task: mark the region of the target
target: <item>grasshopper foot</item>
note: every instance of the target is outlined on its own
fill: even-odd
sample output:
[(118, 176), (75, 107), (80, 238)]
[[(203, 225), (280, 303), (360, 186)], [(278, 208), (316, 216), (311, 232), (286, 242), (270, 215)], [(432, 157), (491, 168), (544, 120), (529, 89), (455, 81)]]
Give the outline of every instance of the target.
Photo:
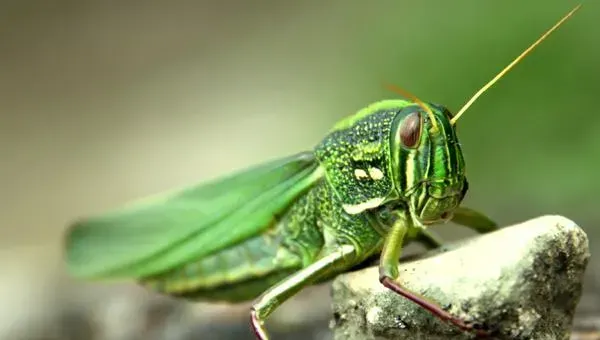
[(269, 338), (265, 328), (263, 324), (263, 322), (258, 316), (256, 311), (253, 307), (250, 312), (251, 316), (251, 320), (250, 320), (252, 328), (258, 340), (269, 340)]
[(475, 322), (471, 323), (467, 323), (471, 329), (473, 329), (478, 338), (484, 338), (497, 336), (499, 332), (499, 329), (491, 326), (486, 323), (480, 323)]
[(428, 311), (441, 320), (452, 324), (464, 331), (474, 333), (477, 338), (486, 338), (491, 336), (492, 332), (484, 324), (467, 322), (464, 320), (453, 315), (437, 304), (433, 303), (401, 286), (389, 277), (384, 276), (379, 279), (384, 286), (398, 294), (410, 300)]

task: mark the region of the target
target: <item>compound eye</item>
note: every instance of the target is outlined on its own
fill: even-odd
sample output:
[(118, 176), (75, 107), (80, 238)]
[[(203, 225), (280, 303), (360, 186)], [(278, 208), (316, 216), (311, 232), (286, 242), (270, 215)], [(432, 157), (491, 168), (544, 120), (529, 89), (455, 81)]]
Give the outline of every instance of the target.
[(443, 220), (447, 220), (453, 217), (453, 213), (449, 211), (446, 211), (442, 213), (440, 217)]
[(414, 148), (418, 145), (420, 138), (423, 124), (422, 119), (420, 112), (417, 111), (410, 114), (405, 118), (401, 124), (399, 131), (400, 139), (403, 145), (408, 148)]

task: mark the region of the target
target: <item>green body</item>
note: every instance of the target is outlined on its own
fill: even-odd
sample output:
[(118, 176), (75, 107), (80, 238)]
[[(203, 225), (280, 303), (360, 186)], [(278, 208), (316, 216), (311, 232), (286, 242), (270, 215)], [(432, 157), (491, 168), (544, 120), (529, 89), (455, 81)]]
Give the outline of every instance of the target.
[[(308, 284), (325, 280), (360, 264), (372, 255), (381, 252), (386, 235), (398, 216), (397, 212), (405, 212), (417, 221), (418, 228), (411, 228), (405, 241), (419, 240), (431, 247), (439, 245), (434, 237), (424, 229), (426, 224), (444, 221), (444, 213), (467, 211), (457, 209), (466, 192), (465, 165), (449, 112), (444, 108), (431, 105), (440, 130), (434, 132), (429, 131), (431, 123), (418, 105), (402, 100), (388, 100), (373, 104), (337, 124), (313, 151), (266, 163), (222, 179), (136, 203), (110, 214), (79, 221), (69, 230), (66, 247), (68, 264), (72, 273), (78, 276), (93, 278), (134, 278), (149, 288), (163, 293), (197, 299), (238, 302), (254, 298), (292, 274), (335, 252), (343, 245), (351, 245), (355, 252), (339, 264), (326, 270)], [(422, 123), (419, 145), (415, 148), (405, 148), (399, 140), (400, 126), (408, 115), (421, 111)], [(489, 230), (493, 223), (478, 214), (466, 220), (484, 221), (483, 226)]]

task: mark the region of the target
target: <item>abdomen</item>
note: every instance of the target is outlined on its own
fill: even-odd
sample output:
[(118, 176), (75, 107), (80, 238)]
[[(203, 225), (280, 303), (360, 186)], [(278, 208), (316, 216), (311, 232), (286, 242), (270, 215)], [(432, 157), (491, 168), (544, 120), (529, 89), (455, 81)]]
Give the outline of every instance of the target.
[(142, 280), (141, 284), (150, 289), (169, 295), (201, 300), (238, 302), (253, 299), (284, 278), (301, 268), (302, 264), (301, 259), (281, 245), (274, 235), (259, 235), (234, 246), (193, 262), (188, 263), (172, 271)]

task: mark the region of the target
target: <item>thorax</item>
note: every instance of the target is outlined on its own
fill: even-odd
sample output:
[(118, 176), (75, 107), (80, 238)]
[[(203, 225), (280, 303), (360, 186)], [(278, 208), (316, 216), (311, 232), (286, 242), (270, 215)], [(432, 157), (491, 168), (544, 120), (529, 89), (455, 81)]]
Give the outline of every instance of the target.
[(305, 266), (334, 251), (342, 245), (349, 244), (356, 248), (356, 256), (349, 261), (348, 265), (357, 263), (370, 256), (381, 248), (383, 241), (381, 231), (375, 223), (379, 219), (373, 216), (374, 212), (368, 211), (354, 215), (349, 214), (342, 208), (342, 203), (327, 182), (323, 180), (317, 184), (304, 196), (292, 205), (280, 224), (282, 241), (288, 249), (301, 256)]

